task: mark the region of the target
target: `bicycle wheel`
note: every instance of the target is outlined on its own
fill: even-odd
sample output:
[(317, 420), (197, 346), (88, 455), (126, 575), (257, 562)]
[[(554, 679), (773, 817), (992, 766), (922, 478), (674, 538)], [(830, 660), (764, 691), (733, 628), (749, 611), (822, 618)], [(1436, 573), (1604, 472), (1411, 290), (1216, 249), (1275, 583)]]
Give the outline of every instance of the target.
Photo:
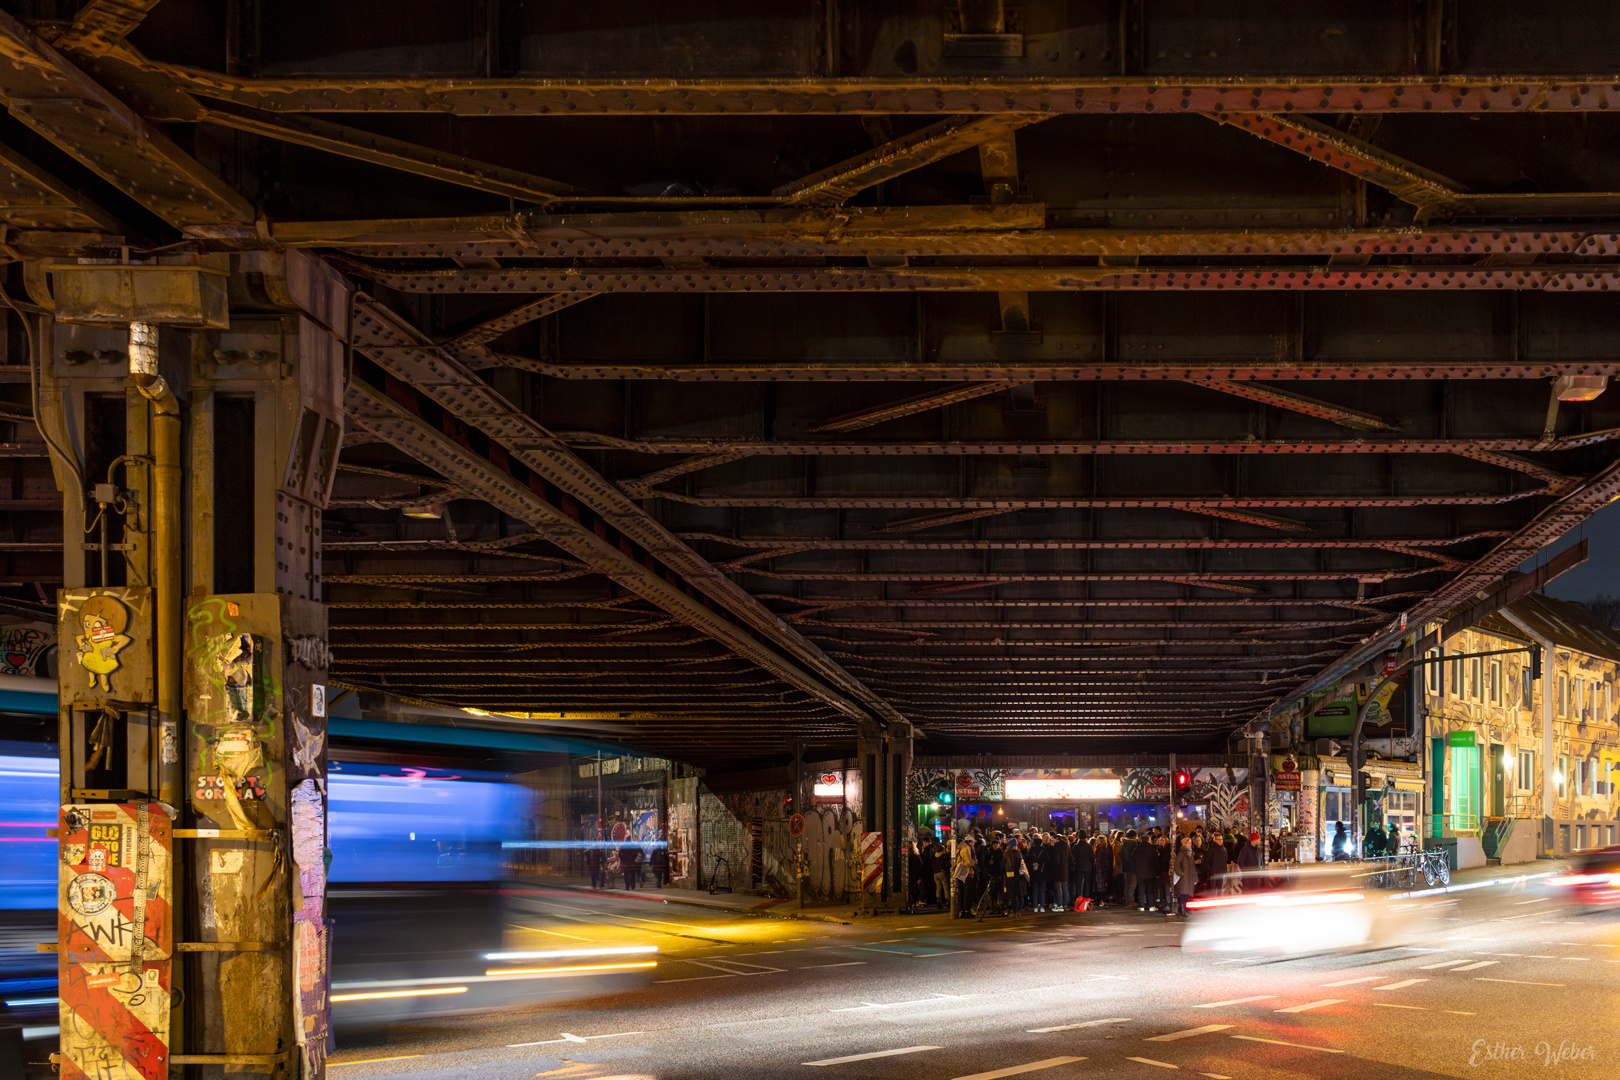
[(1422, 872), (1426, 884), (1432, 887), (1436, 885), (1438, 880), (1438, 874), (1435, 867), (1433, 859), (1426, 857), (1422, 859)]
[(1440, 885), (1449, 885), (1451, 876), (1448, 862), (1443, 855), (1435, 860), (1436, 864), (1436, 876)]

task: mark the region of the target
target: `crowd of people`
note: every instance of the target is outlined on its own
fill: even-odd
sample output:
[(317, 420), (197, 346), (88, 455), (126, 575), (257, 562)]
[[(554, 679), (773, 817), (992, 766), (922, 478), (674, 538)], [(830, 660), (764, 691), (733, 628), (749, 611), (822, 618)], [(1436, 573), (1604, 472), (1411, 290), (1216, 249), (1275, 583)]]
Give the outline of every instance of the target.
[(1109, 833), (989, 831), (959, 823), (955, 854), (937, 835), (908, 843), (910, 902), (915, 906), (950, 908), (961, 917), (980, 917), (991, 911), (1067, 912), (1118, 904), (1168, 916), (1185, 915), (1187, 899), (1200, 895), (1241, 890), (1240, 871), (1259, 868), (1260, 834), (1229, 830), (1217, 832), (1200, 825), (1174, 838), (1159, 828), (1118, 830)]

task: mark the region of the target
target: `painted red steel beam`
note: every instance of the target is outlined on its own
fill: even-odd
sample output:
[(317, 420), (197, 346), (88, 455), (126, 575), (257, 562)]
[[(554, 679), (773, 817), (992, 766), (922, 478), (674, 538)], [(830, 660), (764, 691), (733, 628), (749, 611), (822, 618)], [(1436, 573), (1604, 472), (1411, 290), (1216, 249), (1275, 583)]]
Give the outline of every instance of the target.
[[(706, 454), (731, 460), (749, 456), (772, 457), (813, 456), (1155, 456), (1339, 454), (1461, 455), (1528, 472), (1543, 466), (1502, 457), (1512, 452), (1555, 451), (1598, 442), (1620, 440), (1620, 429), (1561, 437), (1548, 444), (1541, 435), (1512, 435), (1471, 438), (1323, 438), (1231, 440), (1189, 438), (1173, 440), (1061, 440), (1036, 441), (938, 440), (775, 440), (656, 436), (630, 439), (587, 432), (559, 432), (558, 437), (576, 449), (619, 449), (650, 454)], [(1270, 401), (1274, 388), (1216, 380), (1188, 380), (1233, 394), (1228, 387), (1241, 385), (1241, 396)]]
[[(551, 215), (520, 212), (509, 216), (272, 223), (271, 238), (285, 246), (336, 248), (379, 259), (443, 259), (466, 255), (501, 259), (790, 258), (883, 255), (895, 257), (1147, 257), (1342, 257), (1377, 256), (1474, 257), (1497, 254), (1535, 257), (1588, 258), (1620, 255), (1620, 222), (1462, 229), (1452, 226), (1331, 229), (1210, 229), (1042, 228), (1043, 220), (1018, 218), (1018, 207), (846, 208), (838, 212), (750, 210)], [(956, 215), (952, 225), (972, 227), (941, 228), (936, 219), (944, 213)]]
[[(882, 538), (808, 537), (729, 537), (722, 534), (699, 532), (679, 532), (681, 538), (765, 549), (745, 558), (772, 557), (787, 550), (907, 550), (966, 551), (1015, 550), (1127, 550), (1248, 549), (1389, 548), (1403, 550), (1452, 545), (1511, 536), (1506, 530), (1488, 530), (1459, 535), (1404, 538), (1339, 538), (1309, 539), (1267, 538), (1263, 539), (1194, 537), (1170, 539), (1099, 539), (1095, 540), (1039, 539), (898, 540)], [(1423, 549), (1411, 553), (1435, 557)]]
[(1259, 380), (1294, 381), (1546, 380), (1566, 375), (1620, 376), (1620, 356), (1534, 359), (1488, 357), (1403, 359), (1338, 359), (1281, 360), (1273, 356), (1202, 361), (1190, 360), (1027, 361), (961, 360), (949, 362), (855, 361), (813, 361), (795, 364), (725, 360), (687, 363), (646, 360), (601, 361), (546, 360), (500, 355), (500, 362), (554, 378), (587, 381), (642, 380), (701, 382), (1001, 381), (1038, 382)]
[(1158, 508), (1194, 511), (1239, 511), (1273, 508), (1351, 508), (1459, 505), (1500, 505), (1545, 494), (1540, 488), (1499, 494), (1467, 493), (1416, 495), (1318, 496), (1296, 495), (1249, 496), (1237, 498), (1195, 496), (1031, 498), (1015, 499), (905, 496), (825, 495), (795, 497), (716, 492), (696, 495), (660, 490), (653, 492), (658, 499), (698, 506), (791, 509), (939, 509), (957, 512), (986, 511), (1007, 511), (1032, 508), (1113, 509)]
[(402, 292), (441, 295), (475, 294), (598, 293), (675, 294), (727, 292), (768, 293), (832, 292), (1141, 291), (1172, 290), (1222, 291), (1259, 290), (1363, 291), (1530, 290), (1564, 292), (1600, 292), (1620, 289), (1620, 272), (1610, 260), (1598, 263), (1527, 267), (1385, 265), (1348, 268), (1327, 268), (1231, 265), (1178, 268), (1085, 267), (815, 267), (702, 269), (526, 268), (389, 271), (370, 266), (357, 269), (383, 286)]
[(1620, 75), (1574, 72), (1536, 76), (1508, 73), (1437, 77), (1336, 77), (1308, 76), (971, 78), (826, 78), (594, 79), (421, 77), (417, 76), (249, 78), (148, 61), (143, 66), (192, 94), (280, 112), (417, 113), (476, 116), (740, 115), (767, 118), (773, 115), (1007, 114), (1181, 114), (1243, 112), (1303, 112), (1522, 113), (1620, 110)]

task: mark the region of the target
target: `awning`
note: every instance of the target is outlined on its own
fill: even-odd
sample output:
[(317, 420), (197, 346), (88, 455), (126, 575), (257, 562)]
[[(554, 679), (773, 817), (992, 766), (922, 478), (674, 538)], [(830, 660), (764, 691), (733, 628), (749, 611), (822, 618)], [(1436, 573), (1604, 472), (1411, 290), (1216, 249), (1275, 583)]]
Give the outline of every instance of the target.
[(1410, 777), (1396, 776), (1391, 778), (1394, 789), (1404, 791), (1423, 792), (1425, 788), (1425, 781), (1420, 777)]

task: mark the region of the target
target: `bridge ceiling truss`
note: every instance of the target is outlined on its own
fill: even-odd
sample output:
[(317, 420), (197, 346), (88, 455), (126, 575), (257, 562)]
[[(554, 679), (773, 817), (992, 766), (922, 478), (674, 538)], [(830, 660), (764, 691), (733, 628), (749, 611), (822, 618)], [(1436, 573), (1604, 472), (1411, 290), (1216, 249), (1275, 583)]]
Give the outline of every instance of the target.
[[(1233, 730), (1484, 586), (1619, 493), (1620, 391), (1600, 392), (1620, 363), (1620, 11), (1478, 3), (1302, 5), (1254, 18), (1208, 5), (1102, 5), (1093, 19), (1067, 4), (782, 3), (745, 18), (665, 5), (438, 5), (347, 3), (341, 19), (310, 19), (272, 5), (90, 0), (89, 4), (9, 3), (0, 14), (0, 215), (9, 294), (37, 303), (53, 259), (180, 259), (215, 251), (308, 250), (357, 282), (351, 420), (324, 535), (335, 679), (427, 702), (518, 714), (712, 764), (779, 756), (790, 741), (845, 747), (861, 725), (913, 727), (939, 750), (1218, 748)], [(62, 535), (16, 325), (0, 373), (0, 453), (11, 473), (0, 610), (25, 617), (45, 611)]]

